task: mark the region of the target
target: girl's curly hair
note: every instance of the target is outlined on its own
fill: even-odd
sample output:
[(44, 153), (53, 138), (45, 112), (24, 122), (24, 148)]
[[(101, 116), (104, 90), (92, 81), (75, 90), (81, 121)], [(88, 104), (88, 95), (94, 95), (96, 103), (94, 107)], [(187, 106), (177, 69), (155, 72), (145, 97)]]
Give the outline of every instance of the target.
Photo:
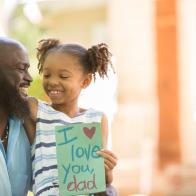
[(98, 44), (93, 46), (88, 49), (87, 49), (82, 46), (78, 44), (62, 44), (59, 40), (55, 39), (42, 39), (44, 40), (40, 40), (37, 49), (38, 67), (39, 73), (42, 73), (43, 69), (43, 65), (46, 58), (49, 53), (58, 51), (64, 53), (72, 55), (76, 57), (86, 73), (92, 73), (95, 80), (95, 74), (98, 73), (101, 78), (104, 78), (104, 76), (107, 76), (109, 64), (110, 65), (114, 72), (114, 68), (111, 61), (111, 59), (112, 55), (109, 50), (107, 44), (103, 43)]

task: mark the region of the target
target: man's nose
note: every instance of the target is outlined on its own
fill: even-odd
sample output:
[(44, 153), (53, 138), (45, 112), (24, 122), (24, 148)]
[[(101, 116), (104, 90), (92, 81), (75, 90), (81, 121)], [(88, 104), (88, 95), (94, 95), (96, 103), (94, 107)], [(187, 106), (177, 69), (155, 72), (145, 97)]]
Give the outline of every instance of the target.
[(32, 82), (33, 80), (30, 74), (28, 73), (30, 72), (26, 72), (25, 76), (25, 80), (29, 82)]

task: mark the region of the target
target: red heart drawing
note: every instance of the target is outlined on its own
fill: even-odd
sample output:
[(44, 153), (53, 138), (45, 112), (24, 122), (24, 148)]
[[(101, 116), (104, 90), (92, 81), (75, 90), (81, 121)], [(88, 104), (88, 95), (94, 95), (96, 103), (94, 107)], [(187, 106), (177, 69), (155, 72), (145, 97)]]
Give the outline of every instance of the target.
[(90, 128), (90, 129), (86, 127), (85, 128), (84, 126), (83, 131), (87, 137), (91, 139), (95, 133), (96, 129), (95, 127)]

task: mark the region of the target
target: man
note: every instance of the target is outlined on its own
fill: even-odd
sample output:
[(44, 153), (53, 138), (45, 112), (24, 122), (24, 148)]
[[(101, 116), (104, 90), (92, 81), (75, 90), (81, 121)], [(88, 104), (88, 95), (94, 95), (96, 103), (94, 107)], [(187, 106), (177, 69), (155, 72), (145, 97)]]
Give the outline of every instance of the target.
[(22, 44), (14, 40), (2, 37), (0, 37), (0, 196), (26, 196), (30, 185), (31, 177), (31, 160), (30, 145), (23, 127), (23, 120), (28, 114), (28, 105), (25, 99), (27, 95), (27, 89), (32, 81), (32, 79), (28, 72), (29, 64), (28, 56), (26, 50)]

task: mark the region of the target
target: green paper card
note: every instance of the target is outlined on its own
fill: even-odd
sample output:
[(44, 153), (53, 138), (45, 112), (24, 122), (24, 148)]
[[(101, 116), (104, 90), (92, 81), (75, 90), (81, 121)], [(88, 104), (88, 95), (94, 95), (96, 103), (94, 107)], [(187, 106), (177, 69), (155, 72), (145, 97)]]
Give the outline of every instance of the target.
[(101, 127), (100, 123), (79, 123), (75, 124), (71, 124), (66, 126), (56, 126), (56, 141), (57, 157), (58, 169), (60, 196), (65, 196), (87, 194), (92, 193), (101, 192), (106, 190), (104, 162), (103, 158), (95, 152), (102, 149), (102, 134)]

